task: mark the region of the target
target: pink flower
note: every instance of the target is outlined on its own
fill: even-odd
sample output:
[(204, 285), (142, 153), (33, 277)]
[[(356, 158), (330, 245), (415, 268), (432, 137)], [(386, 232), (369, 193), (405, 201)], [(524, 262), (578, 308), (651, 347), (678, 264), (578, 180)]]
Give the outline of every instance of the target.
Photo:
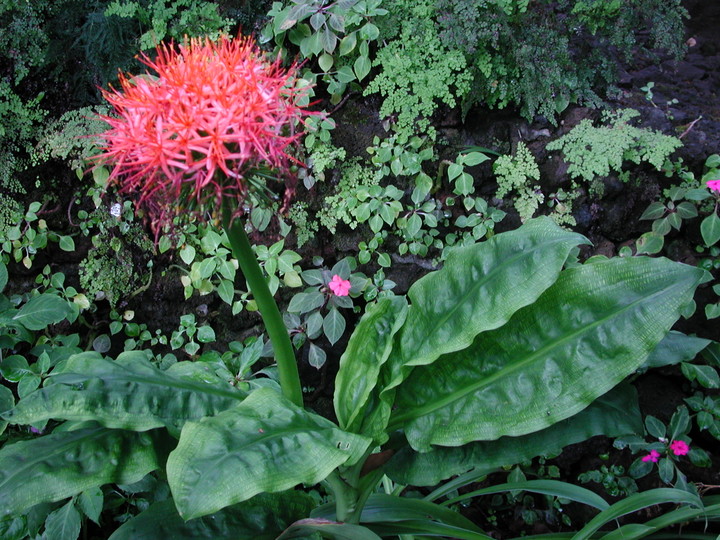
[(707, 185), (709, 189), (720, 192), (720, 179), (715, 179), (717, 180), (711, 180), (706, 182)]
[(351, 286), (350, 281), (342, 279), (339, 275), (333, 275), (332, 279), (328, 285), (330, 289), (335, 295), (340, 296), (348, 296)]
[(107, 143), (97, 161), (114, 163), (108, 182), (120, 185), (120, 192), (136, 192), (140, 194), (139, 205), (145, 208), (153, 219), (156, 228), (172, 221), (173, 215), (192, 212), (204, 219), (217, 218), (225, 198), (234, 199), (233, 210), (240, 214), (254, 172), (270, 168), (288, 174), (290, 162), (298, 162), (286, 151), (298, 142), (297, 127), (309, 113), (299, 105), (307, 92), (296, 87), (296, 67), (285, 70), (278, 60), (269, 62), (249, 38), (222, 36), (218, 42), (194, 37), (176, 48), (173, 44), (158, 47), (155, 61), (144, 55), (139, 59), (156, 73), (137, 76), (120, 75), (120, 90), (103, 91), (103, 95), (114, 108), (114, 115), (101, 117), (111, 128), (102, 135)]
[(670, 444), (670, 448), (674, 454), (674, 455), (679, 456), (688, 454), (689, 450), (689, 445), (681, 440), (675, 440)]
[(658, 462), (660, 455), (660, 453), (655, 450), (651, 450), (650, 453), (642, 458), (641, 461), (646, 462)]

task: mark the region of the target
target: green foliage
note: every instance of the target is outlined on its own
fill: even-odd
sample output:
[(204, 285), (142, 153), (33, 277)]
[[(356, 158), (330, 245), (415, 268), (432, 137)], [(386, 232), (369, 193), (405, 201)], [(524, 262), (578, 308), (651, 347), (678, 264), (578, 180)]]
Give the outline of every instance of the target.
[(365, 95), (380, 93), (384, 98), (380, 111), (380, 117), (396, 116), (397, 126), (402, 132), (412, 132), (417, 120), (417, 132), (429, 132), (429, 119), (441, 103), (454, 108), (460, 99), (469, 92), (472, 78), (467, 69), (466, 60), (462, 52), (445, 47), (439, 37), (432, 19), (433, 13), (432, 1), (412, 2), (397, 0), (389, 3), (390, 13), (386, 20), (390, 28), (383, 27), (382, 38), (392, 37), (396, 38), (379, 50), (373, 65), (380, 70), (365, 90)]
[(544, 200), (544, 196), (538, 184), (533, 185), (533, 181), (537, 182), (540, 178), (540, 172), (534, 157), (522, 140), (517, 146), (515, 153), (511, 155), (500, 156), (495, 162), (493, 168), (497, 178), (498, 186), (495, 196), (501, 198), (510, 193), (514, 193), (513, 203), (522, 221), (530, 219)]
[[(538, 113), (552, 120), (571, 103), (599, 104), (598, 92), (615, 81), (617, 67), (615, 61), (611, 61), (605, 51), (611, 46), (627, 59), (634, 48), (652, 46), (666, 48), (677, 57), (684, 51), (682, 20), (687, 14), (678, 1), (645, 0), (631, 4), (619, 2), (574, 1), (559, 4), (548, 2), (503, 1), (436, 0), (435, 4), (440, 38), (447, 47), (461, 51), (472, 68), (473, 86), (464, 103), (464, 111), (477, 103), (502, 108), (511, 104), (520, 107), (522, 115), (531, 120)], [(651, 44), (636, 39), (640, 29), (647, 29), (653, 40)]]
[(25, 268), (30, 269), (38, 251), (46, 248), (49, 242), (56, 242), (63, 251), (73, 252), (75, 248), (72, 237), (58, 234), (57, 232), (49, 230), (46, 221), (39, 217), (44, 207), (39, 201), (33, 201), (24, 213), (15, 211), (18, 207), (11, 202), (7, 212), (9, 220), (0, 231), (0, 257), (7, 262), (11, 258), (16, 262), (21, 262)]
[[(299, 48), (302, 58), (311, 59), (315, 68), (304, 70), (304, 77), (309, 81), (315, 82), (319, 74), (327, 86), (327, 90), (331, 95), (331, 103), (338, 104), (349, 84), (356, 86), (369, 74), (371, 66), (370, 44), (378, 38), (379, 30), (372, 21), (376, 17), (387, 14), (387, 10), (381, 8), (382, 0), (346, 0), (329, 3), (325, 0), (294, 0), (290, 2), (274, 2), (268, 14), (270, 20), (263, 30), (260, 37), (261, 42), (274, 41), (278, 46), (287, 45), (287, 41)], [(280, 49), (284, 55), (288, 49)]]
[(337, 185), (335, 193), (324, 198), (323, 205), (317, 214), (318, 222), (331, 232), (335, 232), (338, 222), (342, 221), (352, 228), (357, 227), (358, 221), (355, 211), (359, 203), (356, 194), (361, 187), (367, 190), (373, 187), (378, 187), (382, 174), (380, 170), (374, 170), (363, 166), (360, 158), (355, 158), (344, 163), (340, 170), (340, 179)]
[(90, 158), (98, 153), (98, 148), (101, 142), (95, 135), (101, 133), (107, 129), (107, 124), (103, 121), (98, 119), (98, 114), (108, 114), (107, 108), (99, 107), (86, 107), (66, 112), (58, 119), (48, 122), (42, 129), (33, 153), (33, 162), (37, 164), (52, 158), (65, 161), (74, 171), (81, 171), (87, 164)]
[(107, 299), (113, 308), (121, 300), (125, 301), (147, 287), (152, 274), (139, 269), (154, 250), (153, 243), (139, 225), (135, 222), (134, 209), (130, 200), (122, 204), (116, 202), (110, 209), (105, 205), (98, 207), (91, 214), (80, 210), (79, 215), (86, 225), (85, 234), (91, 235), (93, 245), (86, 257), (79, 265), (80, 286), (95, 300)]
[(141, 50), (152, 49), (167, 38), (179, 41), (186, 36), (207, 36), (213, 39), (223, 32), (227, 33), (233, 21), (222, 16), (219, 11), (218, 6), (214, 3), (197, 0), (142, 0), (138, 2), (131, 0), (113, 0), (104, 11), (104, 17), (111, 17), (116, 16), (122, 18), (135, 19), (143, 31), (139, 38), (139, 45)]
[(638, 491), (638, 486), (633, 478), (625, 475), (625, 468), (619, 465), (602, 465), (600, 468), (588, 471), (579, 475), (578, 480), (582, 483), (586, 483), (593, 482), (601, 485), (607, 494), (614, 497), (628, 496)]
[[(379, 296), (377, 289), (363, 273), (355, 271), (357, 264), (353, 258), (344, 258), (329, 269), (325, 268), (304, 270), (301, 274), (302, 280), (307, 286), (304, 290), (293, 295), (287, 308), (287, 312), (284, 317), (285, 324), (291, 334), (293, 345), (298, 349), (308, 342), (308, 362), (319, 370), (325, 363), (327, 357), (326, 352), (314, 341), (324, 336), (332, 346), (344, 336), (347, 326), (347, 322), (341, 310), (355, 309), (353, 299), (363, 295), (370, 289), (375, 288), (375, 297)], [(336, 275), (350, 283), (350, 288), (346, 296), (338, 296), (330, 289), (329, 285)]]
[(32, 143), (34, 133), (46, 115), (46, 111), (40, 108), (39, 104), (42, 99), (42, 93), (29, 100), (24, 100), (16, 94), (8, 83), (0, 79), (0, 187), (11, 192), (23, 194), (25, 190), (16, 177), (16, 173), (22, 170), (27, 166), (28, 158), (32, 151)]
[(639, 116), (638, 112), (630, 109), (603, 113), (603, 122), (607, 125), (595, 126), (589, 119), (584, 119), (567, 134), (547, 145), (546, 150), (562, 150), (564, 160), (569, 164), (568, 173), (574, 178), (579, 178), (589, 183), (597, 177), (605, 177), (613, 172), (620, 173), (625, 162), (629, 161), (636, 164), (647, 163), (660, 171), (669, 156), (682, 145), (681, 140), (651, 130), (632, 126), (629, 121)]
[[(110, 482), (133, 481), (164, 464), (174, 504), (183, 518), (199, 518), (264, 492), (280, 492), (300, 483), (326, 481), (336, 500), (336, 509), (322, 507), (314, 513), (336, 521), (361, 522), (356, 532), (394, 525), (393, 533), (437, 531), (444, 535), (473, 538), (482, 533), (472, 523), (433, 502), (373, 495), (383, 471), (360, 474), (373, 447), (401, 429), (414, 449), (431, 449), (431, 445), (492, 444), (499, 437), (532, 435), (580, 412), (640, 366), (665, 335), (701, 279), (701, 271), (665, 260), (640, 258), (591, 261), (563, 270), (571, 250), (585, 238), (561, 229), (545, 218), (529, 221), (518, 230), (497, 235), (487, 242), (452, 251), (442, 270), (423, 277), (409, 290), (409, 299), (392, 296), (380, 299), (361, 319), (340, 362), (334, 399), (339, 426), (280, 397), (276, 384), (261, 378), (239, 388), (236, 378), (217, 353), (206, 352), (195, 362), (177, 362), (165, 371), (152, 365), (146, 352), (123, 353), (115, 361), (94, 353), (70, 354), (51, 371), (48, 384), (27, 393), (2, 417), (12, 425), (32, 425), (52, 419), (62, 422), (51, 433), (3, 445), (0, 459), (12, 463), (20, 454), (34, 456), (21, 470), (11, 467), (0, 483), (12, 517), (20, 517), (33, 505), (65, 499)], [(546, 481), (525, 481), (497, 489), (526, 489), (575, 499), (604, 508), (603, 520), (618, 510), (579, 487)], [(305, 314), (325, 282), (322, 272), (305, 274), (305, 283), (315, 283), (299, 302)], [(89, 453), (100, 466), (79, 476), (77, 462), (68, 458)], [(140, 455), (130, 462), (112, 460), (120, 440)], [(596, 426), (591, 413), (576, 424), (578, 432), (590, 437)], [(608, 402), (615, 415), (633, 406), (619, 406), (614, 397)], [(48, 489), (34, 489), (25, 478), (42, 479)], [(400, 509), (414, 520), (402, 524), (393, 519)], [(680, 433), (687, 427), (678, 420), (669, 430)], [(184, 328), (200, 334), (201, 330), (188, 319)], [(371, 517), (381, 507), (387, 517)], [(690, 503), (688, 494), (673, 498)], [(574, 351), (584, 350), (581, 363)], [(78, 510), (62, 507), (69, 515)]]

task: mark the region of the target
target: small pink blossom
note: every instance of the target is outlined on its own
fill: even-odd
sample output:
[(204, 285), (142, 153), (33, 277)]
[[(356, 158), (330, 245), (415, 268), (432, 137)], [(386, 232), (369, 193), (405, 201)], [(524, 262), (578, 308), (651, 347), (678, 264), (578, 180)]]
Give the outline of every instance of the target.
[(710, 180), (706, 182), (707, 185), (710, 190), (720, 192), (720, 179), (715, 179), (717, 180)]
[(332, 279), (328, 285), (331, 291), (337, 296), (348, 296), (351, 286), (350, 280), (344, 280), (337, 274), (332, 277)]
[(649, 454), (640, 459), (644, 462), (658, 462), (660, 456), (659, 452), (655, 450), (651, 450)]
[(679, 456), (688, 454), (689, 450), (689, 445), (681, 440), (675, 440), (670, 444), (670, 448), (674, 454), (674, 455)]

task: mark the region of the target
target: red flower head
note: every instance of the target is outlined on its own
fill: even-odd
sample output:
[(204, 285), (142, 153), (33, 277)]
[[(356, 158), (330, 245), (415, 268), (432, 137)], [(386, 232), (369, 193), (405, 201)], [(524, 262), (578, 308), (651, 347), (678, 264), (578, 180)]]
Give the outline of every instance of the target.
[(224, 199), (233, 198), (233, 210), (239, 214), (248, 189), (248, 178), (255, 170), (271, 168), (286, 174), (293, 159), (286, 151), (298, 141), (297, 125), (309, 114), (300, 104), (307, 92), (296, 87), (295, 65), (287, 71), (277, 61), (269, 62), (249, 38), (223, 36), (218, 42), (197, 38), (187, 40), (176, 49), (173, 45), (158, 47), (155, 61), (143, 55), (140, 60), (156, 74), (133, 77), (120, 75), (121, 90), (103, 91), (104, 96), (114, 107), (115, 116), (102, 117), (111, 127), (103, 135), (107, 143), (98, 159), (114, 163), (109, 181), (120, 185), (120, 192), (140, 192), (139, 205), (147, 210), (153, 219), (157, 230), (181, 212), (208, 213), (217, 219)]

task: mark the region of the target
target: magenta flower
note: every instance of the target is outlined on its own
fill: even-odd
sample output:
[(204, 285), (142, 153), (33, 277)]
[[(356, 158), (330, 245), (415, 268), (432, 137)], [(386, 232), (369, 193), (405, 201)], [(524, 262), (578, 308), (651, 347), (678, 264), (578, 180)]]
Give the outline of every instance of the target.
[(652, 463), (658, 462), (660, 456), (659, 452), (655, 450), (651, 450), (649, 454), (645, 456), (641, 459), (643, 462), (654, 462)]
[(687, 455), (689, 451), (689, 445), (681, 440), (675, 440), (670, 444), (670, 448), (674, 455), (678, 456)]
[(348, 296), (351, 286), (350, 280), (344, 280), (337, 274), (332, 277), (332, 279), (328, 285), (331, 291), (337, 296)]
[(114, 108), (114, 115), (101, 117), (111, 126), (103, 135), (106, 143), (97, 162), (110, 162), (113, 166), (109, 181), (120, 186), (120, 192), (140, 193), (139, 205), (147, 210), (156, 228), (171, 222), (174, 215), (193, 212), (202, 219), (217, 218), (224, 199), (231, 198), (236, 213), (240, 213), (254, 172), (273, 168), (288, 180), (290, 164), (298, 161), (288, 152), (299, 140), (298, 126), (309, 113), (301, 104), (308, 93), (296, 85), (296, 67), (285, 70), (278, 60), (269, 62), (249, 38), (223, 36), (218, 42), (197, 38), (187, 40), (177, 47), (170, 45), (159, 46), (154, 60), (142, 55), (139, 59), (155, 73), (138, 76), (120, 75), (120, 90), (103, 91), (103, 95)]
[(720, 179), (715, 179), (717, 180), (711, 180), (706, 182), (707, 185), (709, 189), (720, 192)]

